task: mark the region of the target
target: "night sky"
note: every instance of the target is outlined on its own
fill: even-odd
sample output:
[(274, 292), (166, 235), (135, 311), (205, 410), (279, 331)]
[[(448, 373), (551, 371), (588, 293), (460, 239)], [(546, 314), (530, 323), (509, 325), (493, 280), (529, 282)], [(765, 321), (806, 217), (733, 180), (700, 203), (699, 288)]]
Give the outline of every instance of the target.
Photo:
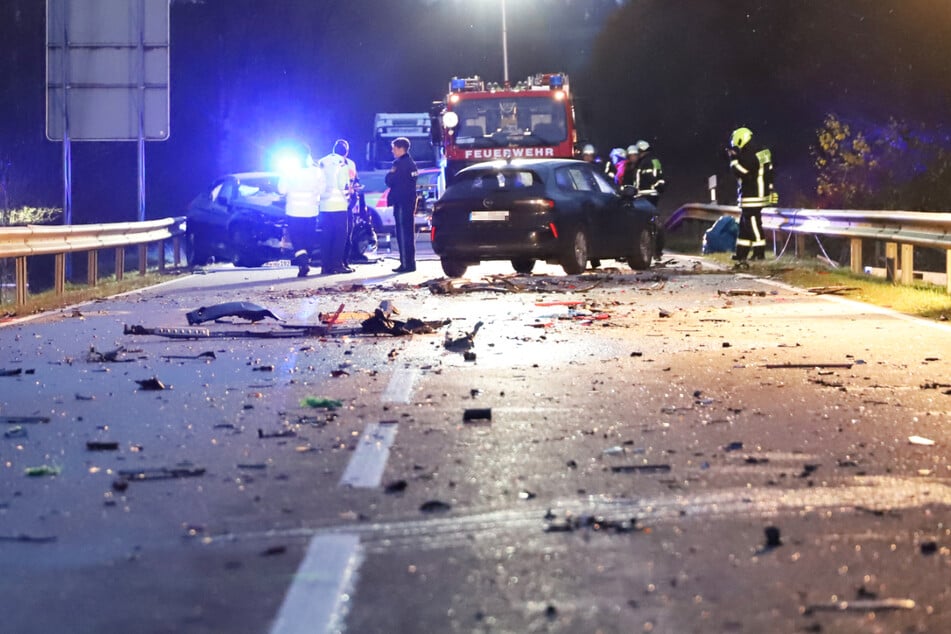
[[(733, 127), (748, 125), (774, 152), (784, 204), (809, 206), (815, 183), (808, 146), (828, 111), (872, 126), (885, 124), (890, 117), (925, 123), (945, 135), (951, 102), (951, 3), (946, 0), (732, 0), (726, 3), (679, 0), (507, 0), (509, 68), (513, 81), (538, 72), (568, 71), (586, 136), (605, 157), (612, 146), (625, 146), (642, 137), (653, 143), (672, 184), (662, 206), (667, 211), (686, 201), (706, 200), (706, 177), (718, 172), (724, 191), (732, 189), (720, 151)], [(284, 139), (304, 139), (321, 155), (338, 136), (351, 139), (353, 157), (360, 161), (377, 111), (424, 111), (445, 93), (450, 77), (478, 74), (497, 82), (502, 79), (501, 0), (351, 0), (334, 4), (307, 0), (175, 0), (171, 7), (171, 139), (146, 146), (148, 217), (182, 214), (189, 200), (221, 172), (263, 169), (269, 149)], [(0, 53), (0, 174), (10, 205), (62, 205), (61, 144), (45, 140), (45, 1), (4, 0), (0, 9), (0, 35), (8, 45)], [(74, 223), (135, 219), (135, 143), (73, 143)]]

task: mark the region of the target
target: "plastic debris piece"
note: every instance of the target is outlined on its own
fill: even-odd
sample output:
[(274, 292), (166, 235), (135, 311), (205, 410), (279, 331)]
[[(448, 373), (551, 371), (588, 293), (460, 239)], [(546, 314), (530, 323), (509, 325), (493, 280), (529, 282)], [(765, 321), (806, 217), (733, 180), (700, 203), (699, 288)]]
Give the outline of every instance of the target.
[(309, 396), (302, 399), (300, 402), (301, 407), (320, 408), (322, 409), (335, 410), (343, 405), (342, 401), (326, 397)]
[(115, 441), (86, 441), (86, 447), (88, 451), (111, 451), (118, 450), (119, 446), (119, 443)]
[(228, 316), (238, 317), (253, 322), (257, 322), (269, 317), (279, 321), (284, 321), (269, 310), (256, 304), (248, 302), (229, 302), (206, 307), (201, 307), (186, 314), (188, 325), (195, 325), (210, 321), (215, 321)]
[(537, 494), (527, 490), (523, 490), (518, 492), (518, 498), (521, 500), (530, 500), (536, 498)]
[(769, 364), (764, 365), (768, 369), (802, 369), (825, 368), (835, 368), (848, 369), (852, 368), (854, 364), (849, 362), (841, 363), (823, 363), (791, 363)]
[(766, 295), (766, 291), (747, 289), (733, 289), (725, 290), (717, 289), (717, 295), (738, 296), (758, 296), (763, 297)]
[(214, 351), (206, 351), (195, 355), (162, 355), (161, 358), (171, 360), (214, 360), (217, 358)]
[(908, 437), (909, 444), (924, 446), (932, 446), (936, 444), (934, 440), (920, 436), (914, 435)]
[(614, 473), (643, 473), (647, 474), (652, 473), (665, 473), (671, 471), (671, 466), (668, 464), (645, 464), (641, 465), (620, 465), (611, 467), (611, 471)]
[(56, 476), (60, 474), (62, 470), (60, 467), (53, 465), (39, 465), (41, 466), (29, 467), (24, 470), (25, 475), (31, 477), (39, 477)]
[(147, 391), (158, 391), (167, 389), (164, 383), (156, 377), (143, 380), (135, 380), (142, 390)]
[(850, 611), (862, 611), (860, 612), (887, 610), (910, 610), (916, 607), (915, 600), (907, 599), (885, 598), (887, 599), (863, 599), (852, 601), (835, 601), (826, 603), (814, 604), (806, 606), (806, 614), (818, 611), (837, 611), (841, 612)]
[(0, 542), (40, 543), (51, 543), (57, 541), (58, 537), (50, 535), (48, 536), (35, 536), (21, 533), (16, 535), (0, 535)]
[(287, 429), (274, 432), (265, 432), (259, 428), (258, 431), (258, 439), (275, 438), (283, 438), (296, 437), (297, 435), (295, 431), (290, 429)]
[(280, 545), (276, 545), (267, 548), (261, 552), (261, 556), (269, 556), (282, 555), (286, 553), (286, 546)]
[(13, 439), (21, 438), (25, 438), (28, 436), (27, 431), (24, 427), (18, 425), (9, 429), (4, 432), (4, 438)]
[(920, 543), (920, 551), (922, 555), (931, 555), (935, 554), (938, 550), (938, 545), (936, 541), (931, 540)]
[(267, 372), (273, 372), (276, 367), (272, 364), (263, 364), (265, 365), (260, 365), (252, 367), (252, 371)]
[(125, 348), (121, 346), (114, 350), (102, 352), (97, 350), (94, 346), (90, 346), (87, 356), (87, 362), (94, 363), (114, 363), (133, 362), (135, 359), (122, 358), (122, 355), (129, 351)]
[(0, 377), (10, 377), (19, 376), (24, 372), (20, 367), (16, 369), (9, 370), (5, 369), (0, 369)]
[(384, 493), (389, 494), (401, 493), (401, 492), (405, 491), (408, 485), (407, 480), (401, 479), (389, 483), (385, 485), (384, 489)]
[(206, 469), (198, 467), (160, 467), (135, 470), (120, 470), (117, 472), (120, 477), (130, 481), (162, 480), (204, 476)]
[(452, 508), (450, 504), (437, 500), (430, 500), (423, 503), (420, 507), (420, 511), (425, 513), (442, 512), (448, 511)]
[(45, 416), (0, 416), (0, 423), (15, 425), (32, 424), (44, 424), (49, 423), (51, 419)]
[(491, 408), (468, 408), (464, 410), (463, 417), (463, 422), (486, 421), (491, 421), (492, 417)]
[(480, 319), (474, 326), (472, 330), (456, 338), (451, 338), (447, 331), (445, 338), (444, 346), (447, 350), (459, 352), (463, 352), (471, 349), (474, 344), (474, 338), (483, 325), (483, 323)]
[(472, 351), (466, 351), (464, 352), (463, 353), (463, 357), (464, 361), (471, 362), (475, 361), (477, 357), (476, 353)]
[(764, 529), (766, 542), (765, 545), (766, 548), (775, 548), (781, 546), (783, 543), (780, 536), (780, 529), (775, 526), (769, 526)]
[(743, 449), (743, 442), (738, 441), (734, 441), (723, 447), (723, 451), (729, 452), (741, 450)]

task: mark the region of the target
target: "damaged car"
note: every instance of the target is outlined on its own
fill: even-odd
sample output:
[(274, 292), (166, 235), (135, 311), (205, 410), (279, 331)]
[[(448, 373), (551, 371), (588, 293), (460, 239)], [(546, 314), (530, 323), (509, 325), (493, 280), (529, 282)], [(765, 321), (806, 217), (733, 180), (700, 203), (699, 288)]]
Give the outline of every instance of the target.
[(654, 255), (654, 238), (656, 231), (656, 209), (646, 199), (636, 198), (634, 187), (624, 187), (620, 193), (590, 163), (569, 159), (526, 159), (480, 163), (462, 170), (436, 203), (432, 217), (432, 244), (447, 277), (461, 277), (468, 267), (484, 260), (510, 260), (516, 272), (529, 274), (538, 260), (561, 265), (567, 274), (578, 274), (584, 271), (589, 260), (610, 259), (626, 261), (632, 269), (648, 269)]

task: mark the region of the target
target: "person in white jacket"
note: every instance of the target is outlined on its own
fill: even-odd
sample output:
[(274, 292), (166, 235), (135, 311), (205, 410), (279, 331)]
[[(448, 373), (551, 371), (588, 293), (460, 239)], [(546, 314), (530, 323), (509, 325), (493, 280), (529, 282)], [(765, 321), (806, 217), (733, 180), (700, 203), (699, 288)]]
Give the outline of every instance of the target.
[(310, 271), (310, 253), (317, 245), (317, 222), (320, 196), (324, 188), (324, 176), (314, 163), (309, 148), (305, 145), (303, 149), (303, 156), (300, 165), (280, 178), (278, 186), (279, 193), (285, 194), (286, 212), (289, 236), (295, 252), (293, 261), (298, 267), (298, 277), (305, 277)]
[(317, 165), (323, 175), (324, 184), (319, 203), (319, 226), (321, 233), (321, 243), (322, 275), (343, 273), (350, 273), (354, 270), (345, 264), (345, 253), (348, 237), (348, 202), (351, 183), (351, 165), (346, 156), (348, 149), (347, 143), (339, 139), (334, 145), (333, 151), (319, 160)]

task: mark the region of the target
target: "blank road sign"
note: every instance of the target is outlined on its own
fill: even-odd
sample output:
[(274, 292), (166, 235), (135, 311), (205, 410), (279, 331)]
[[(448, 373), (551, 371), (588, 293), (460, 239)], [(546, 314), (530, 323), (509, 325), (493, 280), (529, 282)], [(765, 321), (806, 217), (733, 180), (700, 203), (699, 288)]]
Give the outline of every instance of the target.
[(51, 140), (63, 140), (66, 129), (71, 140), (83, 141), (138, 140), (141, 130), (145, 140), (166, 140), (169, 135), (169, 0), (47, 0), (47, 105), (46, 136)]

